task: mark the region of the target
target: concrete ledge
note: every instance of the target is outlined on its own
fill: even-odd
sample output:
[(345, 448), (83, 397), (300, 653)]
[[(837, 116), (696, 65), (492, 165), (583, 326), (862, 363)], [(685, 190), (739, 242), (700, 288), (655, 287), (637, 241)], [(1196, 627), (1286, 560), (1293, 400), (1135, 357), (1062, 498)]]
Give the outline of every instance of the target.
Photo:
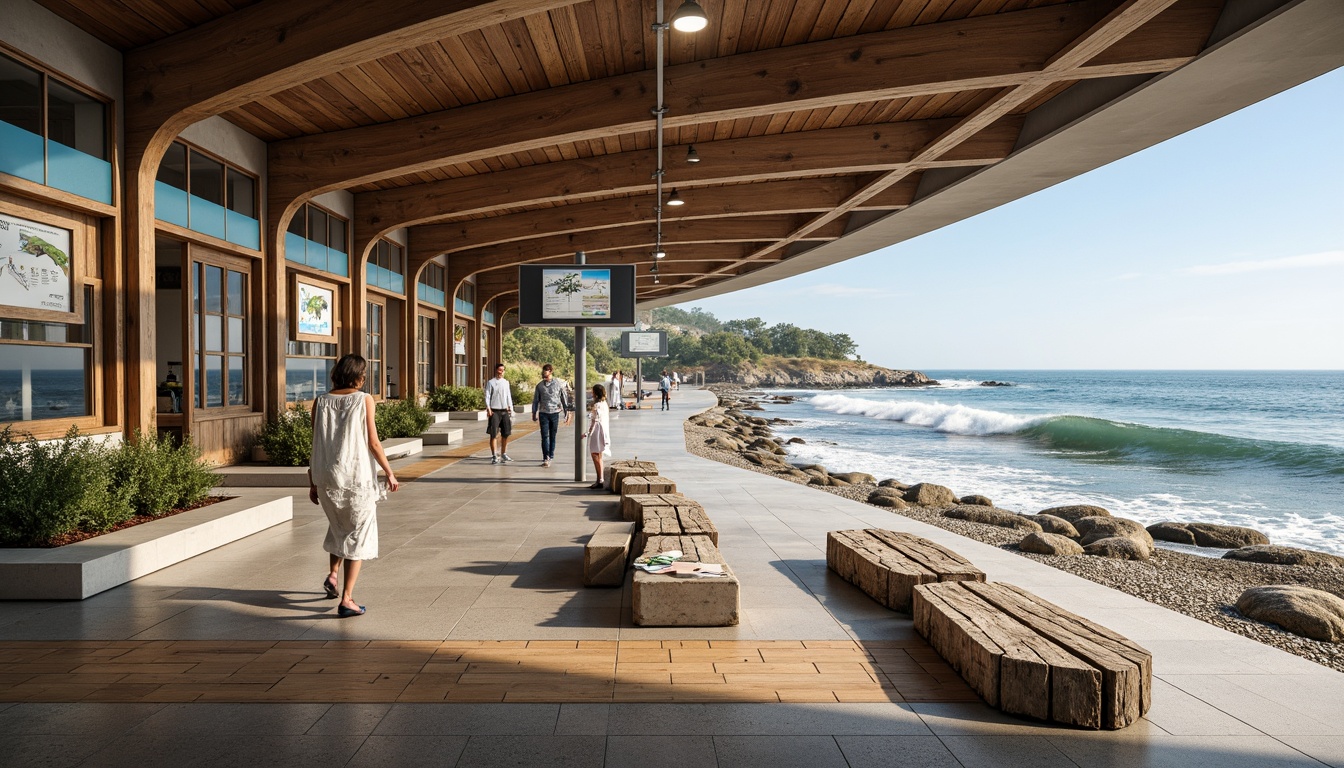
[(218, 479), (217, 487), (238, 488), (242, 487), (263, 488), (309, 488), (308, 466), (234, 465), (216, 468), (215, 473)]
[(388, 459), (401, 458), (423, 452), (424, 441), (419, 437), (409, 437), (407, 438), (393, 438), (382, 441), (385, 454)]
[(457, 411), (449, 412), (449, 419), (455, 421), (484, 421), (488, 418), (484, 410), (479, 411)]
[(451, 412), (435, 412), (431, 411), (430, 414), (433, 424), (447, 423), (451, 418)]
[(277, 495), (237, 498), (55, 549), (0, 549), (0, 600), (77, 600), (86, 598), (216, 548), (292, 519), (293, 515), (293, 497)]
[(448, 445), (460, 443), (463, 439), (464, 430), (460, 428), (447, 428), (436, 424), (421, 435), (419, 439), (426, 445)]

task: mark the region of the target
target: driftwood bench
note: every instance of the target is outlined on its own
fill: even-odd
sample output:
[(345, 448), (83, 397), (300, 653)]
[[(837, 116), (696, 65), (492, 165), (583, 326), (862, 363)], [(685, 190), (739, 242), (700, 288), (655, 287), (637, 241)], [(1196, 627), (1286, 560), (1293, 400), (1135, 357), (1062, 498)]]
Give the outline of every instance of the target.
[(605, 522), (600, 524), (584, 548), (583, 579), (585, 586), (619, 586), (623, 584), (625, 571), (636, 524), (625, 522)]
[(653, 476), (658, 474), (657, 466), (653, 461), (621, 460), (610, 463), (605, 469), (603, 480), (605, 487), (613, 493), (622, 493), (622, 481), (627, 477)]
[(645, 476), (628, 476), (621, 477), (619, 489), (623, 499), (627, 496), (634, 495), (663, 494), (673, 494), (677, 492), (675, 481), (659, 475)]
[(1129, 640), (1013, 585), (965, 581), (922, 584), (914, 588), (913, 612), (915, 628), (988, 704), (1007, 713), (1089, 729), (1121, 729), (1133, 723), (1149, 710), (1151, 702), (1151, 653)]
[(721, 564), (727, 576), (710, 578), (675, 576), (636, 570), (633, 579), (632, 599), (633, 621), (638, 626), (731, 626), (739, 624), (740, 606), (740, 585), (717, 548), (707, 536), (658, 536), (650, 538), (643, 550), (643, 557), (674, 550), (683, 551), (682, 560)]
[(916, 585), (946, 581), (985, 581), (985, 574), (963, 557), (931, 541), (909, 534), (879, 529), (831, 531), (827, 537), (827, 564), (830, 569), (888, 608), (907, 613), (912, 611), (912, 590)]

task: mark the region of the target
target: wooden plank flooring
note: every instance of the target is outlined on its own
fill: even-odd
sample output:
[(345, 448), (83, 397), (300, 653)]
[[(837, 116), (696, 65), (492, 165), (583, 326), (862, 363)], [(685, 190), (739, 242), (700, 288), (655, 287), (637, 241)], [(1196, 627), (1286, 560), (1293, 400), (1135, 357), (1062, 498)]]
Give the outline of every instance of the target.
[(633, 640), (624, 641), (32, 641), (0, 643), (0, 701), (59, 702), (604, 702), (931, 702), (974, 701), (977, 697), (930, 648), (921, 642)]

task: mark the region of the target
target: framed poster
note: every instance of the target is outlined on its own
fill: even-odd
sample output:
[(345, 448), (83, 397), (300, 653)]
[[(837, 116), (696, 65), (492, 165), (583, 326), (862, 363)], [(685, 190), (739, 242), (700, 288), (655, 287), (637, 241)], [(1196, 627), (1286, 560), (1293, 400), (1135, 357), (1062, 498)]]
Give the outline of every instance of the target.
[(299, 341), (334, 343), (338, 342), (336, 323), (338, 308), (336, 304), (336, 286), (304, 276), (295, 275), (293, 282), (294, 340)]
[(666, 331), (628, 331), (621, 334), (621, 357), (625, 358), (642, 357), (665, 357), (668, 353)]
[(454, 326), (454, 346), (453, 355), (467, 355), (465, 340), (467, 327), (459, 324)]
[(76, 246), (80, 241), (73, 228), (41, 222), (0, 211), (0, 306), (17, 311), (0, 311), (10, 316), (32, 319), (49, 319), (67, 323), (77, 320), (81, 309), (74, 275)]

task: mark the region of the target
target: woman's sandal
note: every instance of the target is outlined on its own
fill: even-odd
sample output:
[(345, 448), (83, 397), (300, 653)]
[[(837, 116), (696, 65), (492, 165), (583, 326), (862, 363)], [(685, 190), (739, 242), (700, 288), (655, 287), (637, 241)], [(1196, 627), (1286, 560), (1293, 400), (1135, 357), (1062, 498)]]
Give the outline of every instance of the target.
[(593, 490), (601, 490), (604, 486), (602, 482), (597, 482), (587, 487)]
[(338, 608), (338, 616), (344, 618), (364, 615), (366, 612), (366, 606), (359, 606), (357, 610), (348, 608), (341, 604)]
[(336, 583), (334, 583), (331, 577), (329, 577), (323, 581), (323, 587), (325, 591), (325, 596), (328, 598), (335, 598), (339, 597), (339, 592)]

